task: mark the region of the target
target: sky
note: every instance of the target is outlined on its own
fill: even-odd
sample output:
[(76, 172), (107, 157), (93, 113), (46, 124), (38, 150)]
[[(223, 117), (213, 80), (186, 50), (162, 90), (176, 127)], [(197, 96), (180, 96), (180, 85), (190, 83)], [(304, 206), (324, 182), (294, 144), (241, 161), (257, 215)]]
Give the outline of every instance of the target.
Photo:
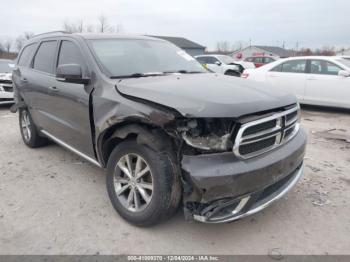
[(174, 36), (185, 37), (207, 47), (210, 50), (214, 49), (218, 41), (229, 41), (232, 45), (240, 41), (257, 45), (269, 45), (282, 46), (284, 42), (286, 48), (296, 48), (297, 42), (299, 48), (303, 47), (318, 48), (325, 46), (334, 46), (339, 47), (350, 46), (350, 0), (246, 0), (175, 0), (171, 1), (163, 0), (14, 0), (0, 0), (1, 7), (0, 24), (0, 40), (14, 39), (24, 32), (28, 31), (36, 34), (56, 30), (62, 30), (64, 21), (75, 22), (82, 20), (86, 24), (97, 24), (97, 17), (102, 15), (108, 18), (108, 25), (122, 25), (123, 33)]

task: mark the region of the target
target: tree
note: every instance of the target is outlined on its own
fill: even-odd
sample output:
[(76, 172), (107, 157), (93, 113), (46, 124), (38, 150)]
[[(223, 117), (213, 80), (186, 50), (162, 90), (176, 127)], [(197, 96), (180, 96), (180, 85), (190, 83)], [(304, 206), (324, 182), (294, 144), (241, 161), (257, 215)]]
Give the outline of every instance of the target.
[(221, 42), (217, 42), (216, 47), (216, 51), (221, 52), (227, 52), (231, 51), (230, 48), (230, 43), (227, 41), (219, 41)]
[(9, 54), (12, 46), (12, 41), (8, 39), (8, 40), (5, 41), (4, 46), (5, 50), (7, 53), (8, 54)]
[(15, 42), (15, 46), (17, 51), (20, 51), (23, 46), (24, 43), (34, 35), (32, 32), (24, 32), (23, 35), (20, 36), (16, 38)]
[(98, 32), (105, 33), (107, 30), (108, 32), (109, 26), (107, 22), (107, 18), (104, 15), (100, 15), (98, 18), (99, 25), (98, 30)]

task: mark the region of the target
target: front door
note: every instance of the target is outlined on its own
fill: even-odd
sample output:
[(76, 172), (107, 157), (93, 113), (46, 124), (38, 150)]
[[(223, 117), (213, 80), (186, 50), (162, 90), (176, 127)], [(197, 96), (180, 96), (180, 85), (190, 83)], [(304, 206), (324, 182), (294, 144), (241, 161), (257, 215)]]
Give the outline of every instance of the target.
[(310, 60), (310, 72), (307, 77), (306, 86), (305, 99), (308, 103), (318, 105), (334, 106), (345, 107), (350, 107), (350, 78), (348, 77), (338, 76), (338, 72), (343, 69), (339, 66), (329, 61), (319, 59)]
[[(82, 153), (90, 157), (95, 158), (90, 120), (89, 101), (92, 88), (90, 85), (62, 82), (53, 77), (53, 79), (47, 91), (48, 92), (46, 106), (44, 109), (46, 116), (50, 118), (50, 125), (44, 127), (45, 131)], [(64, 40), (59, 43), (57, 60), (55, 60), (54, 73), (58, 65), (69, 64), (77, 64), (81, 65), (83, 72), (87, 73), (87, 66), (81, 53), (78, 43), (68, 40)]]

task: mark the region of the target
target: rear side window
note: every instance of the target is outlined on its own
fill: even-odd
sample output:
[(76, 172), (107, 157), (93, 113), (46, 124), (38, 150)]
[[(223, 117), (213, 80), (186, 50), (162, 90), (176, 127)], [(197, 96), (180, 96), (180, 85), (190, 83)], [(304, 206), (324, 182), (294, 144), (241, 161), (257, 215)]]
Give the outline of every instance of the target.
[(333, 75), (338, 75), (338, 72), (343, 69), (342, 68), (330, 62), (322, 60), (311, 60), (310, 69), (310, 73), (313, 74)]
[(70, 41), (62, 41), (61, 45), (60, 50), (58, 61), (58, 65), (69, 64), (77, 64), (83, 66), (85, 65), (83, 58), (79, 49), (77, 45), (74, 43)]
[(207, 57), (198, 57), (196, 58), (199, 63), (203, 64), (207, 64)]
[(207, 57), (207, 64), (215, 64), (215, 63), (220, 61), (216, 58), (214, 57)]
[(305, 73), (306, 65), (306, 60), (290, 60), (292, 61), (288, 61), (282, 64), (277, 66), (270, 71), (273, 71), (277, 72), (296, 73)]
[(39, 71), (40, 71), (44, 72), (53, 74), (53, 68), (55, 57), (56, 51), (57, 41), (49, 41), (45, 42), (42, 42), (34, 58), (33, 68)]
[(18, 65), (21, 66), (29, 66), (34, 52), (36, 47), (36, 43), (28, 45), (24, 48), (18, 61)]

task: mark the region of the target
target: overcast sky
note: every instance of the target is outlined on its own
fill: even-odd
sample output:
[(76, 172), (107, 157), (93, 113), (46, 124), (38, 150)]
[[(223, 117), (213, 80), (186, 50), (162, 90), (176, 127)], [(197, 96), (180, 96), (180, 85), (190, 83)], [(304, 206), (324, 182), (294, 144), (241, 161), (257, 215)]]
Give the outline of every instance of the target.
[(1, 0), (0, 33), (0, 39), (14, 38), (26, 31), (37, 33), (61, 29), (64, 21), (77, 21), (81, 18), (87, 24), (96, 24), (98, 16), (102, 14), (107, 17), (110, 25), (122, 24), (125, 33), (176, 36), (183, 36), (199, 43), (211, 49), (215, 48), (217, 42), (226, 40), (233, 44), (237, 41), (244, 41), (248, 43), (251, 38), (252, 44), (281, 46), (284, 40), (287, 48), (294, 48), (299, 41), (299, 47), (346, 46), (350, 46), (350, 0), (263, 0), (175, 0), (171, 1), (161, 0), (13, 0)]

